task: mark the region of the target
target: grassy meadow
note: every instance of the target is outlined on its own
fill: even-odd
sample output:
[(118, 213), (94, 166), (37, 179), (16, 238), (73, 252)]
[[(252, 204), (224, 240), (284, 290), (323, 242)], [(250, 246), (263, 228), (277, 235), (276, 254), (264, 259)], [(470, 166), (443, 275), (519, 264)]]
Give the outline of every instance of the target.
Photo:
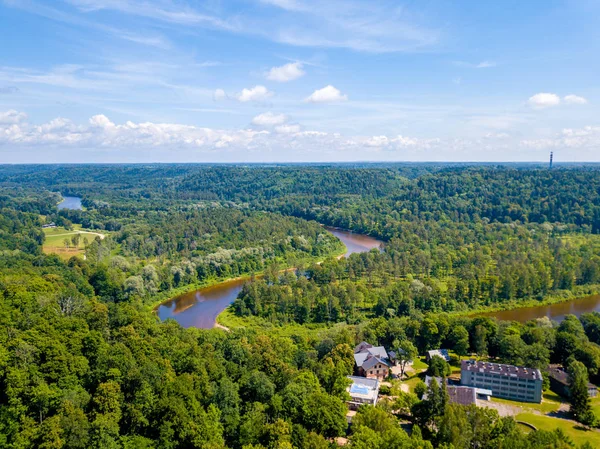
[(73, 256), (83, 255), (86, 241), (90, 242), (98, 236), (104, 237), (104, 235), (99, 233), (82, 229), (80, 225), (74, 225), (73, 230), (68, 230), (63, 227), (50, 228), (44, 229), (45, 239), (43, 246), (44, 253), (49, 254), (56, 254), (64, 259), (68, 259)]

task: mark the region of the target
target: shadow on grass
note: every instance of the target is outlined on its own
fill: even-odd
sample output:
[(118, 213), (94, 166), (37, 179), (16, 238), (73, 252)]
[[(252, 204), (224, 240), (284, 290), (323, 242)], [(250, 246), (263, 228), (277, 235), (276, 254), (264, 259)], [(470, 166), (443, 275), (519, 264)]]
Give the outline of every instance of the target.
[(568, 411), (560, 410), (556, 410), (558, 411), (553, 411), (548, 413), (547, 416), (556, 418), (565, 419), (571, 419), (570, 413)]

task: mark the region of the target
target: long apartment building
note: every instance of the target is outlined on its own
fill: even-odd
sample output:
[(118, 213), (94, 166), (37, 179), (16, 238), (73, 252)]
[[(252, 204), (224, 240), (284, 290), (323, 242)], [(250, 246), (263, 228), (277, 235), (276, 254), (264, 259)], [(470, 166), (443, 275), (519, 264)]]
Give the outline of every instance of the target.
[(525, 402), (533, 402), (540, 403), (542, 399), (542, 387), (543, 379), (540, 370), (536, 369), (503, 364), (476, 361), (474, 360), (463, 360), (461, 363), (461, 385), (491, 390), (494, 397), (502, 398)]

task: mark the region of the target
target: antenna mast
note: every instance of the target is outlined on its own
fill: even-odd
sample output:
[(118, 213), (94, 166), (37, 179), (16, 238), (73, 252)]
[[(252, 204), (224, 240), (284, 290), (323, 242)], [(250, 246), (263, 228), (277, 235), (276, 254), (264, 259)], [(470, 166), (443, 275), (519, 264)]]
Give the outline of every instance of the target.
[(550, 153), (550, 158), (549, 169), (552, 169), (553, 165), (553, 152)]

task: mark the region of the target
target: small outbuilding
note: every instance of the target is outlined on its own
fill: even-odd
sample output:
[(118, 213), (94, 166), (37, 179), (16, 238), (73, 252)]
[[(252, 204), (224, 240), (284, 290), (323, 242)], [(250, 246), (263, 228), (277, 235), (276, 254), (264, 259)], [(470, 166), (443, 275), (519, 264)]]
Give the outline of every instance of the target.
[(429, 363), (434, 356), (438, 356), (442, 358), (447, 362), (451, 362), (451, 358), (447, 349), (433, 349), (435, 350), (430, 350), (426, 352), (426, 361)]
[[(559, 365), (549, 365), (548, 369), (548, 373), (550, 385), (551, 390), (567, 399), (570, 395), (569, 390), (569, 376), (567, 372)], [(598, 393), (596, 385), (588, 383), (588, 393), (590, 397), (596, 397)]]

